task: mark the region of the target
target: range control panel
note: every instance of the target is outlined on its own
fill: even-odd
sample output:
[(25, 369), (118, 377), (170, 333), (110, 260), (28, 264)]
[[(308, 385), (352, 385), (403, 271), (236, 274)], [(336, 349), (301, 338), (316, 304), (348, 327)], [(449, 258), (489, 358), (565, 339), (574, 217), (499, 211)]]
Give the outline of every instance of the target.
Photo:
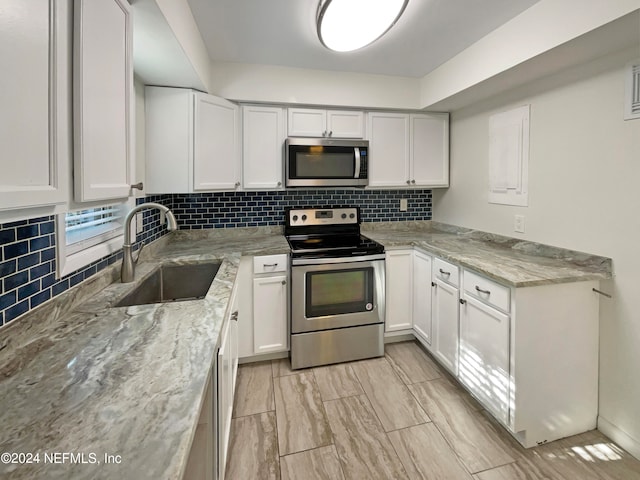
[(358, 223), (358, 215), (357, 208), (353, 207), (340, 207), (336, 208), (314, 209), (298, 209), (289, 211), (289, 225), (294, 226), (332, 225), (346, 225)]

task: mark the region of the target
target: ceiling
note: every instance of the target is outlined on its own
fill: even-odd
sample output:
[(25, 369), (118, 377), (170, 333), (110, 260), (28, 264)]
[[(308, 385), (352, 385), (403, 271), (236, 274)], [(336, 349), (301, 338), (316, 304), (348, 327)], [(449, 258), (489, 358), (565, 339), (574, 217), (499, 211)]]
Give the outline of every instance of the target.
[[(376, 42), (356, 52), (342, 53), (331, 52), (321, 45), (316, 34), (315, 22), (318, 0), (187, 0), (190, 6), (212, 61), (275, 65), (292, 67), (414, 77), (422, 77), (484, 36), (540, 0), (411, 0), (399, 21), (387, 34)], [(359, 19), (353, 19), (355, 28)]]

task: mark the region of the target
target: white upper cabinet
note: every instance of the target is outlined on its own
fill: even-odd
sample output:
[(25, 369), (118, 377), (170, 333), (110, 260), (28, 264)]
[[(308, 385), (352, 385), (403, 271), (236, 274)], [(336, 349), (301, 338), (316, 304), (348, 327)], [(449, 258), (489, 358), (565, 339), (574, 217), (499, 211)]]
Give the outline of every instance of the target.
[(383, 112), (368, 112), (367, 130), (370, 144), (370, 170), (369, 187), (445, 187), (449, 185), (449, 141), (448, 114), (410, 114)]
[(243, 188), (250, 190), (275, 189), (283, 188), (283, 147), (286, 136), (284, 109), (278, 107), (242, 106), (243, 130)]
[(411, 171), (410, 178), (412, 186), (449, 187), (449, 115), (445, 114), (410, 114), (411, 127), (410, 162)]
[(68, 31), (71, 15), (67, 2), (53, 0), (4, 0), (0, 9), (0, 57), (2, 61), (2, 73), (0, 77), (0, 143), (2, 150), (0, 161), (0, 210), (50, 205), (66, 202), (68, 194), (68, 176), (69, 146), (67, 140), (70, 124), (70, 99), (67, 93), (70, 85), (68, 48), (70, 40)]
[(86, 0), (74, 1), (74, 162), (75, 200), (81, 202), (128, 197), (130, 189), (133, 158), (132, 149), (133, 136), (132, 105), (133, 78), (132, 63), (132, 22), (129, 4), (124, 0), (107, 0), (98, 2)]
[(185, 89), (161, 87), (145, 87), (146, 143), (146, 193), (191, 193), (197, 191), (236, 190), (240, 185), (241, 165), (240, 155), (239, 109), (236, 105), (223, 99)]
[(288, 136), (293, 137), (320, 137), (343, 138), (364, 138), (364, 114), (360, 111), (288, 108)]
[(407, 186), (409, 174), (409, 116), (405, 114), (382, 112), (369, 112), (367, 130), (369, 138), (369, 187), (388, 187)]
[(224, 99), (201, 93), (195, 93), (194, 150), (193, 189), (197, 191), (218, 190), (234, 190), (240, 186), (239, 125), (239, 110), (238, 106)]

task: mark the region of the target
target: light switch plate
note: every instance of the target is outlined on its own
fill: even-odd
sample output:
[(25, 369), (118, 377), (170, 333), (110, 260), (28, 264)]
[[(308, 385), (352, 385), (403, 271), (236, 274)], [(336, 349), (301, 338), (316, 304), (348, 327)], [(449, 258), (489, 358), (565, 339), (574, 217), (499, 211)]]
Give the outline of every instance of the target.
[(525, 217), (522, 215), (515, 215), (514, 226), (514, 231), (518, 233), (525, 233)]
[(406, 199), (400, 199), (400, 211), (407, 211), (408, 209), (408, 200)]

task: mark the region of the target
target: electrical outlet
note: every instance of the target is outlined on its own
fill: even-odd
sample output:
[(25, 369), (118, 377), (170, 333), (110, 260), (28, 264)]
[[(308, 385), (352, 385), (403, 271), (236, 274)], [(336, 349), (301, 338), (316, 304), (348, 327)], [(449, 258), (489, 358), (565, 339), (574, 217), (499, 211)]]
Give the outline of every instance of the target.
[(407, 211), (408, 209), (408, 200), (406, 199), (400, 199), (400, 211)]
[(514, 231), (518, 233), (525, 233), (525, 217), (522, 215), (515, 215), (514, 226)]
[(136, 234), (141, 234), (143, 231), (143, 212), (138, 212), (136, 215)]

